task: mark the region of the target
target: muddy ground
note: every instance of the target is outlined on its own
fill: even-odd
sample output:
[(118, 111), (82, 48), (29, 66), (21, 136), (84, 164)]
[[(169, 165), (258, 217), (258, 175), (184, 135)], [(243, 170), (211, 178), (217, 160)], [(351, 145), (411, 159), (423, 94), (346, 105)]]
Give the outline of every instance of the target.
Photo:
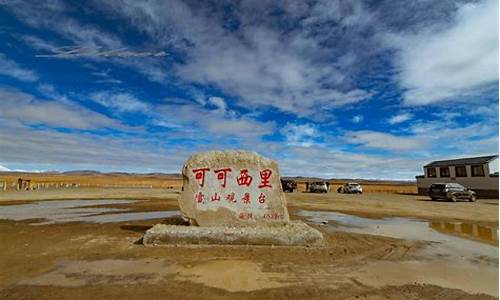
[[(430, 201), (423, 196), (386, 194), (346, 195), (339, 194), (315, 195), (302, 193), (286, 194), (292, 219), (302, 219), (321, 231), (326, 239), (326, 245), (317, 248), (261, 247), (242, 246), (236, 247), (172, 247), (150, 248), (135, 243), (149, 227), (159, 222), (168, 223), (176, 222), (177, 218), (160, 218), (148, 212), (171, 211), (164, 216), (175, 214), (177, 192), (165, 189), (96, 189), (52, 190), (0, 193), (0, 299), (168, 299), (172, 298), (189, 299), (449, 299), (493, 299), (498, 297), (498, 199), (453, 203)], [(44, 215), (42, 209), (28, 209), (40, 200), (88, 199), (86, 207), (59, 207), (58, 214)], [(98, 204), (90, 199), (128, 199), (136, 202)], [(140, 218), (122, 222), (118, 215)], [(67, 202), (50, 201), (50, 205)], [(62, 218), (59, 212), (67, 212)]]

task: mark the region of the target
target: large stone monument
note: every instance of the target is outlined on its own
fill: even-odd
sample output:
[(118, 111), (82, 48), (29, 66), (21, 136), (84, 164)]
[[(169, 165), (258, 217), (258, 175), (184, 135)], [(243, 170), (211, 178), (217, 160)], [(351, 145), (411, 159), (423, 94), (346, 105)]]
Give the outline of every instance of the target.
[(143, 238), (143, 243), (148, 246), (157, 245), (204, 244), (237, 244), (304, 246), (318, 245), (323, 241), (322, 233), (300, 221), (290, 221), (286, 203), (286, 199), (281, 186), (279, 169), (277, 162), (260, 156), (254, 152), (234, 151), (209, 151), (191, 156), (184, 165), (182, 170), (183, 180), (183, 186), (179, 201), (182, 217), (189, 222), (190, 226), (169, 225), (159, 224), (148, 230)]
[(280, 176), (277, 162), (261, 157), (254, 152), (232, 151), (210, 151), (191, 156), (182, 168), (183, 182), (183, 189), (179, 199), (179, 203), (183, 216), (189, 220), (191, 224), (200, 226), (235, 225), (248, 225), (258, 223), (277, 222), (282, 223), (290, 221), (286, 205), (286, 199), (281, 187)]

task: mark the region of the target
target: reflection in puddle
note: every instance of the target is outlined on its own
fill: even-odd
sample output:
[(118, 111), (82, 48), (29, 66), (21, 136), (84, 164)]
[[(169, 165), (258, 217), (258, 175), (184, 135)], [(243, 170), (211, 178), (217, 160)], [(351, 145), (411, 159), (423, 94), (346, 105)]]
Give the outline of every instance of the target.
[(0, 207), (0, 219), (5, 219), (18, 221), (22, 220), (39, 219), (45, 219), (41, 222), (33, 223), (33, 225), (42, 225), (58, 223), (77, 222), (100, 223), (122, 222), (126, 221), (156, 219), (170, 217), (178, 214), (177, 211), (130, 212), (126, 209), (101, 207), (90, 207), (92, 206), (118, 204), (127, 204), (137, 202), (133, 200), (57, 200), (55, 201), (40, 201), (27, 204), (4, 206)]
[(498, 229), (486, 226), (471, 223), (457, 222), (448, 222), (430, 221), (429, 226), (433, 229), (445, 233), (475, 239), (496, 245), (498, 245)]
[(383, 260), (368, 263), (348, 276), (352, 276), (361, 283), (373, 286), (398, 285), (417, 282), (437, 285), (450, 288), (457, 288), (472, 293), (485, 293), (498, 297), (498, 229), (470, 224), (438, 222), (428, 222), (423, 220), (406, 218), (394, 218), (370, 219), (334, 212), (308, 211), (301, 211), (297, 214), (306, 218), (309, 223), (320, 224), (326, 220), (334, 222), (323, 227), (327, 231), (333, 232), (340, 231), (383, 236), (409, 240), (418, 240), (431, 242), (429, 246), (417, 252), (414, 256), (403, 261), (392, 262)]
[[(376, 235), (411, 240), (419, 240), (433, 242), (438, 242), (423, 252), (427, 255), (457, 257), (466, 257), (471, 260), (476, 260), (477, 257), (493, 258), (494, 262), (498, 260), (498, 244), (496, 243), (498, 234), (498, 229), (492, 227), (489, 232), (481, 226), (477, 226), (477, 233), (485, 238), (489, 233), (491, 245), (486, 243), (481, 239), (475, 237), (471, 239), (476, 230), (470, 228), (471, 235), (466, 235), (469, 229), (467, 225), (460, 235), (451, 235), (447, 232), (443, 230), (438, 230), (430, 223), (426, 221), (417, 219), (390, 217), (392, 218), (374, 219), (365, 218), (334, 212), (310, 211), (301, 211), (297, 214), (307, 218), (308, 222), (320, 225), (323, 220), (333, 221), (339, 226), (325, 226), (326, 231), (341, 231)], [(452, 226), (444, 224), (438, 226), (447, 228)]]

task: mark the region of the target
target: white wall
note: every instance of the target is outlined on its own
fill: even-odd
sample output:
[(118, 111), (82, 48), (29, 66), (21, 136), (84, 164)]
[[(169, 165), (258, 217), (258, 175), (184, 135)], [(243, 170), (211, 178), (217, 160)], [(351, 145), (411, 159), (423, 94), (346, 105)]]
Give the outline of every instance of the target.
[(491, 174), (497, 172), (499, 172), (499, 158), (497, 158), (488, 163), (489, 169), (489, 173)]

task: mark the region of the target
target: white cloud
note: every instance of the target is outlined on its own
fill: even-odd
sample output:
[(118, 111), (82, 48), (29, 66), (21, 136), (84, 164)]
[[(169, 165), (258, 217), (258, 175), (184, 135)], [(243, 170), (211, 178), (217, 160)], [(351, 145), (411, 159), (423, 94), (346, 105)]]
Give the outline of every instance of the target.
[(415, 137), (428, 141), (428, 148), (429, 152), (436, 156), (446, 157), (455, 156), (459, 157), (466, 156), (473, 156), (488, 155), (498, 153), (498, 119), (496, 118), (468, 124), (461, 124), (451, 119), (449, 120), (424, 121), (416, 122), (408, 128), (408, 133)]
[[(316, 40), (317, 35), (310, 35), (306, 32), (285, 32), (275, 27), (256, 23), (251, 16), (260, 14), (254, 10), (262, 9), (249, 2), (242, 3), (242, 12), (238, 15), (242, 24), (236, 31), (226, 31), (225, 22), (221, 16), (201, 6), (191, 6), (181, 1), (137, 3), (137, 1), (124, 0), (107, 3), (109, 10), (125, 17), (142, 32), (146, 33), (157, 43), (182, 52), (186, 57), (182, 64), (177, 64), (174, 69), (185, 81), (214, 85), (233, 95), (240, 106), (251, 108), (270, 106), (302, 116), (319, 116), (318, 109), (324, 112), (337, 106), (355, 103), (370, 98), (372, 93), (344, 84), (342, 90), (336, 87), (345, 80), (345, 73), (337, 68), (331, 61), (333, 54), (321, 46), (321, 40)], [(360, 9), (346, 10), (346, 14), (360, 15)], [(293, 8), (298, 15), (307, 13), (297, 6)], [(345, 23), (353, 23), (349, 19), (344, 18)], [(285, 6), (287, 10), (293, 6)]]
[(158, 122), (165, 122), (169, 124), (173, 121), (178, 125), (182, 127), (182, 131), (189, 131), (182, 134), (185, 136), (189, 133), (193, 138), (208, 137), (213, 141), (219, 141), (220, 146), (236, 147), (235, 142), (230, 146), (225, 143), (225, 139), (233, 138), (237, 138), (238, 140), (251, 139), (252, 141), (265, 135), (273, 133), (275, 126), (273, 122), (263, 121), (259, 121), (247, 115), (240, 115), (235, 112), (228, 109), (222, 110), (223, 105), (216, 100), (219, 105), (214, 110), (198, 102), (184, 102), (172, 104), (164, 104), (156, 106), (154, 119)]
[(399, 156), (388, 157), (379, 155), (354, 153), (326, 148), (321, 146), (312, 146), (307, 148), (303, 147), (290, 147), (285, 150), (286, 156), (280, 160), (280, 165), (281, 173), (286, 176), (319, 176), (325, 178), (352, 178), (406, 180), (414, 180), (416, 175), (421, 174), (423, 165), (429, 160), (422, 158)]
[(33, 82), (38, 80), (38, 75), (32, 70), (26, 69), (20, 66), (14, 61), (9, 59), (4, 55), (0, 52), (0, 75), (4, 75), (12, 77), (22, 81)]
[(415, 151), (424, 149), (427, 145), (427, 142), (421, 138), (413, 136), (399, 136), (383, 132), (369, 131), (353, 131), (347, 133), (345, 135), (349, 143), (353, 144), (357, 144), (364, 148), (381, 149), (391, 151)]
[(227, 105), (224, 99), (220, 97), (209, 97), (208, 100), (208, 102), (216, 107), (220, 110), (224, 112), (226, 111), (227, 107)]
[[(104, 51), (124, 49), (136, 50), (129, 47), (117, 36), (102, 29), (98, 26), (77, 21), (68, 14), (72, 8), (67, 6), (64, 2), (58, 0), (37, 2), (19, 0), (15, 1), (8, 1), (4, 3), (3, 7), (15, 14), (18, 19), (32, 27), (39, 29), (43, 28), (51, 30), (66, 40), (70, 41), (70, 44), (59, 45), (64, 47), (71, 46), (88, 49), (90, 51)], [(91, 59), (95, 61), (109, 61), (115, 64), (131, 68), (145, 75), (149, 80), (157, 82), (164, 82), (167, 77), (167, 73), (162, 66), (163, 63), (161, 57), (153, 58), (144, 57), (138, 58), (127, 58), (111, 57), (107, 58), (97, 57), (87, 57), (84, 59)], [(47, 53), (38, 53), (41, 54), (52, 54), (58, 47), (51, 42), (48, 42), (35, 36), (25, 36), (24, 41), (36, 49), (43, 50), (51, 50)], [(51, 59), (49, 58), (38, 58), (41, 59)]]
[(117, 121), (110, 119), (105, 116), (92, 111), (78, 105), (71, 105), (54, 101), (46, 101), (35, 98), (31, 95), (15, 90), (0, 89), (0, 102), (3, 106), (0, 110), (0, 118), (10, 122), (15, 122), (23, 124), (38, 125), (45, 125), (55, 127), (61, 127), (81, 129), (92, 129), (104, 127), (111, 127), (120, 126)]
[(126, 170), (135, 169), (141, 170), (150, 169), (172, 172), (178, 172), (184, 160), (191, 154), (194, 149), (182, 148), (175, 146), (159, 149), (153, 146), (153, 141), (135, 137), (116, 137), (77, 133), (64, 133), (51, 130), (39, 130), (22, 127), (0, 127), (0, 161), (7, 161), (11, 164), (22, 166), (33, 166), (33, 168), (55, 170), (59, 166), (65, 166), (65, 169), (83, 168), (88, 169)]
[(1, 165), (0, 166), (0, 172), (10, 172), (11, 170)]
[(97, 92), (90, 95), (90, 99), (112, 110), (115, 110), (119, 112), (135, 112), (148, 113), (153, 110), (149, 104), (138, 99), (133, 95), (129, 93), (120, 92), (118, 93), (114, 93), (106, 91), (100, 91), (102, 92)]
[(361, 115), (356, 115), (352, 118), (352, 122), (355, 123), (359, 123), (363, 121), (364, 117)]
[(57, 45), (42, 39), (36, 36), (27, 35), (25, 36), (21, 36), (20, 39), (28, 45), (33, 48), (38, 50), (51, 51), (59, 47)]
[(314, 125), (310, 124), (297, 124), (287, 123), (285, 127), (280, 130), (280, 133), (285, 136), (288, 144), (291, 145), (296, 146), (309, 147), (316, 143), (316, 140), (320, 137), (318, 131)]
[(413, 118), (413, 115), (410, 113), (402, 113), (400, 114), (392, 116), (394, 117), (389, 118), (388, 123), (392, 125), (393, 125), (405, 122)]
[(404, 90), (404, 103), (408, 105), (422, 105), (451, 100), (459, 100), (464, 99), (468, 96), (475, 96), (479, 95), (492, 84), (497, 85), (498, 77), (498, 27), (498, 0), (484, 0), (484, 1), (462, 4), (452, 22), (446, 26), (440, 24), (433, 27), (425, 27), (415, 34), (386, 35), (385, 39), (388, 44), (395, 47), (399, 52), (396, 62), (399, 73), (398, 78), (400, 84)]

